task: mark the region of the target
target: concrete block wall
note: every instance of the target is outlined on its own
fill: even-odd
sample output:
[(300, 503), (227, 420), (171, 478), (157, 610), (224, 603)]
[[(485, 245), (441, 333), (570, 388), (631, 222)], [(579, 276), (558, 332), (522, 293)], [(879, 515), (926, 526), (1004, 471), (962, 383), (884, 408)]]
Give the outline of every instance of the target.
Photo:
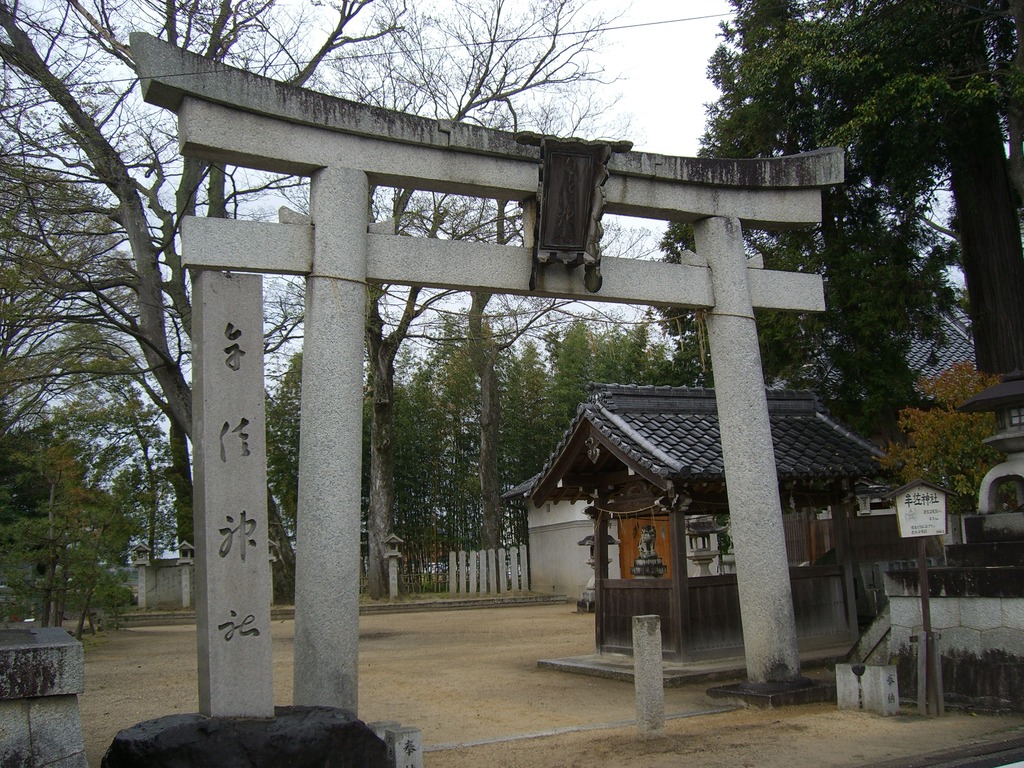
[(139, 567), (138, 602), (140, 608), (155, 610), (178, 610), (195, 606), (195, 573), (193, 564), (179, 564), (177, 559), (152, 561), (148, 566)]
[[(578, 600), (593, 574), (592, 567), (586, 564), (589, 554), (587, 547), (579, 546), (578, 542), (594, 532), (594, 523), (582, 515), (582, 510), (586, 504), (547, 504), (542, 508), (529, 510), (529, 530), (531, 587), (533, 591), (548, 594), (563, 594), (573, 600)], [(619, 557), (617, 544), (609, 547), (609, 578), (619, 578)], [(609, 528), (609, 534), (618, 540), (616, 528), (613, 524)]]
[[(1000, 579), (962, 579), (962, 569), (955, 575), (948, 569), (938, 569), (929, 576), (931, 598), (929, 602), (933, 631), (940, 633), (939, 647), (946, 704), (987, 709), (1024, 711), (1024, 590), (1018, 589), (1024, 576), (1024, 568), (1004, 569)], [(899, 658), (899, 682), (902, 698), (916, 698), (916, 663), (917, 645), (909, 639), (922, 631), (921, 606), (916, 573), (898, 572), (887, 575), (886, 589), (889, 594), (891, 629), (889, 644), (890, 654)]]

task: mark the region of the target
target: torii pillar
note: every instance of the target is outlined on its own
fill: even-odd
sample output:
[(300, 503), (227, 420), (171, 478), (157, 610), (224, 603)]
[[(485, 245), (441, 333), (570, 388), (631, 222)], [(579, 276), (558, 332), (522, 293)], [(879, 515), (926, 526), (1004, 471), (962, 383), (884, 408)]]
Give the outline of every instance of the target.
[(296, 705), (329, 705), (357, 711), (359, 562), (359, 537), (361, 494), (363, 356), (365, 331), (368, 183), (365, 173), (345, 168), (320, 170), (312, 175), (310, 207), (314, 227), (311, 270), (306, 280), (305, 329), (303, 348), (298, 510), (296, 540), (301, 543), (301, 561), (296, 564), (295, 604), (296, 622), (293, 699)]
[(696, 252), (708, 260), (716, 305), (706, 314), (724, 465), (729, 468), (726, 483), (734, 548), (748, 682), (759, 684), (789, 681), (799, 678), (800, 664), (777, 474), (757, 331), (754, 316), (740, 222), (736, 219), (708, 218), (695, 224)]
[(524, 202), (538, 195), (539, 151), (518, 144), (510, 133), (372, 108), (285, 85), (198, 57), (143, 34), (130, 38), (147, 101), (177, 112), (181, 153), (217, 162), (311, 178), (311, 215), (276, 224), (231, 220), (186, 218), (182, 226), (186, 265), (193, 270), (291, 274), (307, 276), (296, 576), (295, 703), (357, 708), (357, 685), (362, 366), (366, 282), (375, 282), (707, 310), (728, 491), (733, 521), (748, 681), (757, 685), (796, 681), (800, 668), (772, 442), (753, 311), (760, 308), (801, 312), (825, 310), (821, 276), (768, 270), (744, 258), (742, 226), (773, 230), (807, 226), (821, 220), (821, 189), (843, 181), (843, 151), (834, 148), (792, 157), (740, 160), (668, 157), (635, 151), (614, 156), (608, 164), (605, 213), (694, 223), (698, 249), (684, 265), (603, 257), (603, 285), (596, 295), (585, 288), (582, 270), (543, 270), (531, 291), (531, 248), (394, 236), (368, 231), (368, 188), (376, 184)]

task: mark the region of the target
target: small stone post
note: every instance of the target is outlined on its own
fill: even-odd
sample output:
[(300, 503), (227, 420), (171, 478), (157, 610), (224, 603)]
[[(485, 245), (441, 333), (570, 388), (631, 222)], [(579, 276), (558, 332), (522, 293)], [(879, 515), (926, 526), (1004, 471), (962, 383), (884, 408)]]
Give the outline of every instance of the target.
[(899, 714), (900, 708), (896, 666), (889, 665), (837, 664), (835, 668), (837, 691), (837, 703), (839, 709), (860, 709), (874, 712), (886, 716)]
[(664, 731), (664, 699), (662, 645), (660, 616), (656, 615), (633, 616), (632, 631), (634, 663), (634, 675), (637, 729), (642, 734), (656, 734)]
[(178, 566), (180, 578), (182, 609), (188, 609), (192, 607), (192, 569), (194, 565), (195, 551), (193, 545), (187, 541), (182, 541), (179, 545), (179, 551)]
[(385, 728), (383, 738), (387, 746), (388, 761), (388, 768), (423, 768), (423, 753), (422, 734), (419, 728), (395, 726)]
[(150, 548), (146, 545), (141, 543), (133, 549), (133, 564), (137, 569), (137, 580), (138, 584), (137, 593), (137, 604), (139, 609), (143, 610), (148, 607), (147, 603), (148, 583), (147, 573), (150, 563)]

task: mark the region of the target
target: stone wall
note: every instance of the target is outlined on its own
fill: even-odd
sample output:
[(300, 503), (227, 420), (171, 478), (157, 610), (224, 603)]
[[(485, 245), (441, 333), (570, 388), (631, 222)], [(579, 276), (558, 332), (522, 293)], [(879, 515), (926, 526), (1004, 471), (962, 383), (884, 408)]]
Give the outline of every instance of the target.
[[(1024, 711), (1024, 568), (990, 567), (986, 568), (936, 568), (929, 571), (930, 614), (933, 631), (940, 633), (939, 645), (946, 704), (977, 708)], [(922, 628), (920, 591), (917, 572), (908, 570), (886, 573), (886, 590), (889, 596), (891, 624), (890, 653), (898, 657), (898, 674), (901, 697), (909, 700), (917, 697), (917, 645), (909, 640)]]
[[(574, 600), (579, 600), (594, 571), (586, 562), (589, 556), (589, 549), (577, 543), (583, 539), (594, 534), (594, 523), (581, 513), (587, 504), (545, 504), (542, 508), (529, 510), (529, 539), (531, 587), (533, 591), (548, 594), (563, 594)], [(619, 578), (618, 546), (609, 546), (609, 578)], [(611, 525), (608, 532), (617, 539), (615, 526)]]
[(180, 564), (177, 559), (154, 560), (148, 565), (139, 567), (138, 596), (138, 607), (153, 610), (177, 610), (194, 607), (195, 603), (195, 591), (194, 564)]

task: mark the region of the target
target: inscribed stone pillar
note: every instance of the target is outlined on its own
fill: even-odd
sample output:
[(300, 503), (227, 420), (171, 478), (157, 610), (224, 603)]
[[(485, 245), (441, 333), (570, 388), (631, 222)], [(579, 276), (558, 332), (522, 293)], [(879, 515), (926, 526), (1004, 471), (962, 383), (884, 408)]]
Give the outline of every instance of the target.
[(357, 711), (358, 621), (362, 407), (368, 183), (363, 172), (329, 168), (316, 172), (311, 178), (311, 215), (314, 228), (313, 268), (307, 280), (302, 374), (303, 378), (300, 427), (300, 465), (296, 551), (294, 704), (338, 706)]
[(738, 584), (748, 681), (755, 683), (782, 681), (798, 677), (800, 670), (788, 564), (771, 431), (756, 328), (749, 288), (749, 273), (739, 220), (731, 218), (705, 218), (695, 225), (697, 253), (709, 261), (715, 305), (708, 313), (707, 326), (712, 360)]
[(273, 717), (273, 702), (270, 623), (271, 589), (266, 498), (267, 491), (264, 407), (262, 277), (201, 270), (193, 273), (194, 404), (196, 577), (197, 637), (200, 712), (215, 717)]

